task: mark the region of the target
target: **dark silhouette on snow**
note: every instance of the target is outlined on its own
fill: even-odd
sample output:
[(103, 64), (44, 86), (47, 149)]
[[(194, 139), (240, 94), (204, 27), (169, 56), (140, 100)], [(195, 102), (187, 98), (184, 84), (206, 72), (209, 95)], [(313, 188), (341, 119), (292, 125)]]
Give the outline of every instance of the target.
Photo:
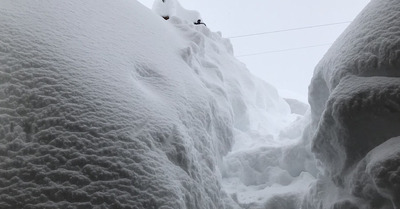
[(202, 24), (206, 26), (206, 24), (202, 22), (201, 23), (201, 19), (198, 19), (197, 22), (193, 23), (196, 25)]

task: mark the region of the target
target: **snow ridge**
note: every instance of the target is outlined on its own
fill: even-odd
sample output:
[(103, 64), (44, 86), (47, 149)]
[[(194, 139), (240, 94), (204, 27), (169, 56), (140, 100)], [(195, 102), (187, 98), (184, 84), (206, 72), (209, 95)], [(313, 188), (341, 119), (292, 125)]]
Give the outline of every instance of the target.
[(400, 2), (395, 0), (374, 0), (368, 5), (339, 38), (316, 67), (310, 87), (309, 98), (312, 114), (312, 123), (309, 134), (312, 138), (312, 149), (318, 159), (322, 174), (311, 190), (304, 202), (303, 208), (361, 208), (386, 209), (399, 208), (399, 195), (398, 138), (400, 134), (400, 81), (399, 77), (400, 55), (400, 23)]
[[(208, 90), (195, 72), (185, 61), (194, 59), (189, 50), (202, 48), (201, 44), (182, 39), (176, 28), (134, 1), (119, 0), (111, 2), (103, 0), (80, 1), (76, 0), (59, 2), (39, 0), (29, 2), (9, 0), (0, 2), (0, 61), (1, 65), (0, 84), (0, 208), (161, 208), (165, 209), (192, 208), (232, 208), (230, 200), (222, 190), (218, 178), (218, 164), (223, 154), (227, 153), (232, 143), (232, 115), (229, 108), (222, 108), (228, 100), (217, 101), (216, 93), (222, 98), (225, 93), (219, 89)], [(210, 65), (210, 69), (218, 79), (219, 69)], [(200, 42), (206, 35), (198, 33), (196, 37)], [(223, 51), (225, 46), (215, 45), (216, 49)], [(211, 36), (219, 36), (204, 29)], [(197, 29), (188, 27), (194, 34)]]

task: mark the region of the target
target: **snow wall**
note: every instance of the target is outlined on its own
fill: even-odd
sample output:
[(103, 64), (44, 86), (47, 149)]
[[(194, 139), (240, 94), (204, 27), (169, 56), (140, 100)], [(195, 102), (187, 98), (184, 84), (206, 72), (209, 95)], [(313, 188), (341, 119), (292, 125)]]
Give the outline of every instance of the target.
[[(281, 129), (292, 122), (302, 123), (300, 116), (292, 115), (288, 104), (279, 96), (274, 88), (251, 75), (242, 63), (234, 58), (231, 44), (218, 33), (211, 32), (204, 26), (173, 16), (167, 21), (133, 0), (75, 0), (63, 1), (41, 0), (1, 0), (0, 6), (0, 208), (71, 208), (208, 209), (237, 208), (242, 197), (234, 192), (226, 193), (222, 187), (223, 178), (238, 178), (248, 186), (258, 182), (271, 184), (279, 177), (258, 176), (254, 183), (246, 170), (255, 173), (255, 168), (249, 169), (250, 161), (244, 161), (230, 168), (249, 151), (223, 160), (230, 150), (253, 149), (254, 143), (246, 137), (251, 135), (254, 140), (263, 141), (263, 135), (268, 135), (266, 144), (281, 138), (292, 140), (302, 134), (289, 129), (281, 133)], [(301, 163), (295, 168), (287, 163), (292, 161), (283, 159), (279, 165), (272, 158), (271, 165), (288, 169), (298, 177), (302, 168)], [(282, 158), (284, 149), (263, 147), (258, 163), (276, 153)], [(285, 177), (280, 185), (288, 185), (295, 177)]]
[[(155, 14), (134, 0), (78, 0), (62, 1), (40, 0), (2, 0), (0, 7), (0, 208), (81, 208), (196, 209), (233, 208), (262, 209), (400, 209), (400, 150), (400, 106), (399, 56), (400, 40), (400, 3), (395, 0), (373, 0), (336, 42), (317, 66), (310, 87), (309, 99), (312, 112), (290, 108), (273, 87), (252, 76), (241, 62), (234, 59), (232, 45), (218, 33), (211, 32), (203, 25), (194, 25), (192, 18), (200, 16), (195, 11), (186, 11), (175, 1), (165, 8), (155, 3)], [(167, 22), (157, 14), (166, 10), (171, 17)], [(288, 100), (292, 107), (298, 108), (296, 101)], [(314, 154), (318, 160), (318, 168), (315, 164)]]
[(312, 123), (309, 134), (312, 138), (312, 150), (318, 160), (321, 173), (319, 178), (304, 201), (303, 208), (312, 209), (322, 208), (345, 209), (387, 209), (400, 208), (400, 137), (400, 63), (400, 0), (373, 0), (361, 13), (337, 40), (317, 66), (309, 90), (309, 98), (312, 114)]

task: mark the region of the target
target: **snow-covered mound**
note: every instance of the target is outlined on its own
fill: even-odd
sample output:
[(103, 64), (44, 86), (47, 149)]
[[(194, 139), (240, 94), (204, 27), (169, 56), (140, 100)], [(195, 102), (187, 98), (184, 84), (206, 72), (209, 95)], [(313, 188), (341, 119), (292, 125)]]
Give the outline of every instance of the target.
[[(260, 142), (274, 142), (274, 148), (257, 147), (266, 158), (276, 152), (285, 153), (287, 149), (280, 148), (281, 139), (292, 142), (302, 133), (288, 127), (281, 135), (281, 130), (292, 122), (301, 126), (301, 117), (290, 114), (289, 107), (273, 87), (253, 77), (244, 66), (233, 57), (233, 50), (228, 40), (221, 38), (220, 34), (211, 32), (203, 25), (194, 25), (192, 21), (173, 16), (167, 21), (135, 1), (119, 0), (79, 0), (59, 1), (37, 0), (33, 1), (1, 0), (0, 6), (0, 208), (106, 208), (215, 209), (239, 207), (222, 188), (221, 167), (227, 178), (231, 172), (229, 160), (221, 160), (237, 142), (233, 150), (247, 152)], [(263, 164), (262, 169), (278, 169), (284, 176), (261, 177), (251, 183), (251, 176), (244, 178), (248, 184), (261, 183), (279, 182), (286, 185), (296, 182), (302, 168), (301, 162), (298, 169), (287, 164), (284, 157), (297, 155), (280, 155), (282, 168), (268, 168)], [(228, 159), (243, 155), (232, 152)], [(294, 144), (290, 149), (298, 150)], [(288, 194), (280, 190), (280, 195)]]
[(400, 135), (400, 0), (373, 0), (362, 12), (338, 39), (317, 66), (310, 86), (309, 99), (311, 107), (312, 117), (311, 135), (313, 136), (312, 149), (320, 163), (323, 174), (313, 188), (304, 203), (304, 208), (362, 208), (381, 209), (400, 208), (400, 192), (399, 155), (400, 145), (397, 138), (391, 139)]

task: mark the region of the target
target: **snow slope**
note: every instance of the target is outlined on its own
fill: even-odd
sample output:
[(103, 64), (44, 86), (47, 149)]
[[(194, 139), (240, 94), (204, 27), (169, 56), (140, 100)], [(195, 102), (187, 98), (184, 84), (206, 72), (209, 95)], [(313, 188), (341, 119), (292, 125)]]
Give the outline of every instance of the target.
[(318, 159), (321, 171), (321, 175), (308, 195), (304, 202), (303, 208), (358, 208), (385, 209), (400, 208), (399, 140), (400, 132), (400, 25), (400, 2), (396, 0), (373, 0), (361, 13), (338, 39), (317, 66), (310, 86), (309, 99), (311, 107), (312, 119), (311, 131), (312, 141), (312, 149)]
[[(133, 0), (76, 0), (62, 1), (40, 0), (1, 0), (0, 6), (0, 208), (97, 208), (186, 209), (239, 208), (233, 193), (227, 194), (222, 187), (223, 178), (237, 178), (234, 168), (243, 171), (243, 167), (229, 168), (230, 162), (245, 153), (257, 153), (280, 152), (281, 162), (260, 166), (265, 170), (278, 169), (285, 177), (260, 177), (258, 183), (264, 186), (281, 181), (279, 188), (296, 183), (298, 178), (312, 179), (306, 175), (300, 174), (304, 166), (304, 161), (295, 168), (288, 163), (292, 158), (301, 161), (310, 156), (298, 156), (283, 153), (295, 153), (303, 147), (298, 145), (299, 129), (303, 124), (301, 116), (290, 114), (290, 108), (273, 87), (252, 76), (242, 64), (234, 58), (231, 44), (218, 33), (211, 32), (203, 25), (193, 25), (193, 21), (173, 16), (167, 21)], [(257, 146), (269, 142), (270, 148)], [(257, 195), (247, 194), (243, 197), (252, 198)], [(280, 195), (289, 193), (282, 189)], [(223, 160), (230, 150), (234, 151)], [(245, 189), (252, 189), (248, 183)]]

